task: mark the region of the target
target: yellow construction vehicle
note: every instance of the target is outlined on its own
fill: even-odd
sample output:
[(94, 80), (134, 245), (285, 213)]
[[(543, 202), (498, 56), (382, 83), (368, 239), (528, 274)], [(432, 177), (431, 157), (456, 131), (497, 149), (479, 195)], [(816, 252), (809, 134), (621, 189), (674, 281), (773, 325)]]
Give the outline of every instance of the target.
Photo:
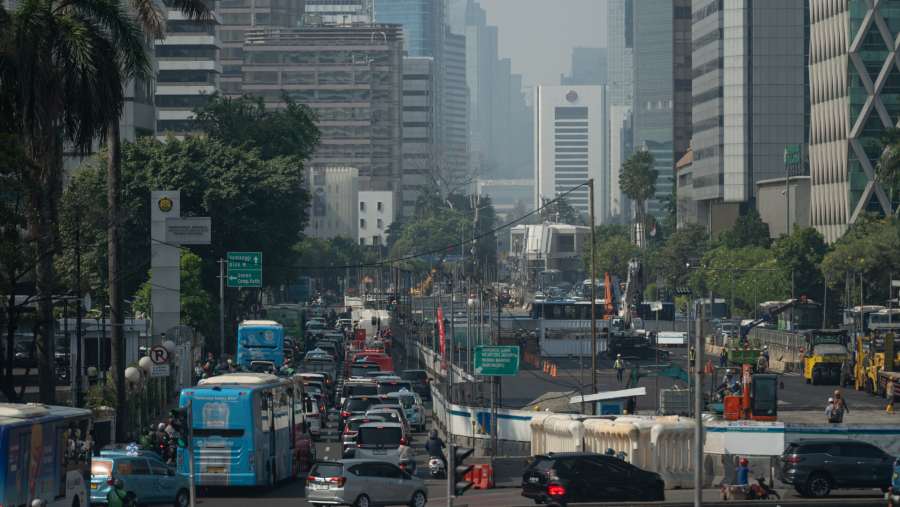
[(838, 385), (842, 383), (841, 373), (843, 364), (850, 361), (850, 354), (848, 350), (848, 335), (846, 330), (829, 330), (822, 329), (806, 332), (806, 338), (805, 352), (803, 359), (805, 383), (816, 385)]
[[(854, 381), (856, 390), (863, 390), (871, 394), (881, 394), (880, 389), (879, 374), (883, 371), (894, 371), (894, 366), (899, 359), (894, 345), (896, 328), (882, 328), (876, 327), (871, 329), (869, 334), (864, 336), (858, 336), (855, 344)], [(894, 358), (886, 364), (885, 357)]]

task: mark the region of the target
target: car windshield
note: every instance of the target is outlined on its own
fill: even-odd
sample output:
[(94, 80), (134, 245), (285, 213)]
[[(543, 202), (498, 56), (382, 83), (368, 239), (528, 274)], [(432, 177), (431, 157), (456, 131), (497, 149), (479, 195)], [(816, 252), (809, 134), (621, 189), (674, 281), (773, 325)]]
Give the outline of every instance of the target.
[(91, 477), (109, 477), (112, 469), (112, 462), (107, 460), (101, 460), (93, 459), (91, 463)]
[(359, 429), (357, 442), (362, 446), (367, 447), (394, 447), (399, 446), (402, 436), (402, 432), (401, 428), (395, 427), (363, 427)]

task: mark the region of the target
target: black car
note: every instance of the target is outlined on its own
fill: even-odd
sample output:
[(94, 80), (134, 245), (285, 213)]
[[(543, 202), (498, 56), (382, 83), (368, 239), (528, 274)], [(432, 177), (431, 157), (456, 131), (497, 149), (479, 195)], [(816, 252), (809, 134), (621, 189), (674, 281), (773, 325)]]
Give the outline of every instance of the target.
[(886, 491), (891, 485), (894, 458), (872, 444), (851, 440), (825, 439), (800, 440), (790, 444), (781, 456), (777, 467), (777, 476), (781, 482), (792, 485), (801, 495), (815, 497), (826, 497), (832, 489), (847, 488), (879, 488)]
[(526, 469), (522, 479), (522, 495), (538, 503), (548, 503), (556, 505), (579, 502), (614, 501), (663, 501), (665, 485), (659, 474), (642, 470), (616, 457), (590, 453), (551, 453), (536, 456)]
[(413, 386), (413, 390), (424, 400), (431, 400), (430, 380), (425, 370), (419, 369), (414, 370), (406, 370), (401, 373), (400, 376), (402, 380), (410, 381)]

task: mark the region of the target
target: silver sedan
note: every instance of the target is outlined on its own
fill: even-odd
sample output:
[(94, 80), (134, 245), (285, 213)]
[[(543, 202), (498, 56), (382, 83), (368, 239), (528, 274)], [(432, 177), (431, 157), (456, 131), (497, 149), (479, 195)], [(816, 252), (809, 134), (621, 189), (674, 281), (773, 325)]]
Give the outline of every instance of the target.
[(424, 481), (400, 469), (397, 465), (381, 461), (362, 459), (350, 459), (338, 461), (317, 463), (311, 471), (307, 479), (306, 500), (315, 506), (324, 505), (349, 505), (360, 507), (395, 505), (411, 505), (415, 507), (423, 507), (427, 504), (426, 487)]

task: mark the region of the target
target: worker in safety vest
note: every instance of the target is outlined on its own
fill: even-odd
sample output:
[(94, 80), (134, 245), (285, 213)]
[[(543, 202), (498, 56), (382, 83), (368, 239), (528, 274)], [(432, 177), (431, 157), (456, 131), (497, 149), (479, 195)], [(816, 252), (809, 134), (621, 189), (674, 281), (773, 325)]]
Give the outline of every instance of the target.
[(622, 358), (621, 354), (618, 354), (614, 363), (614, 368), (616, 371), (617, 380), (620, 384), (623, 380), (624, 368), (624, 362)]

